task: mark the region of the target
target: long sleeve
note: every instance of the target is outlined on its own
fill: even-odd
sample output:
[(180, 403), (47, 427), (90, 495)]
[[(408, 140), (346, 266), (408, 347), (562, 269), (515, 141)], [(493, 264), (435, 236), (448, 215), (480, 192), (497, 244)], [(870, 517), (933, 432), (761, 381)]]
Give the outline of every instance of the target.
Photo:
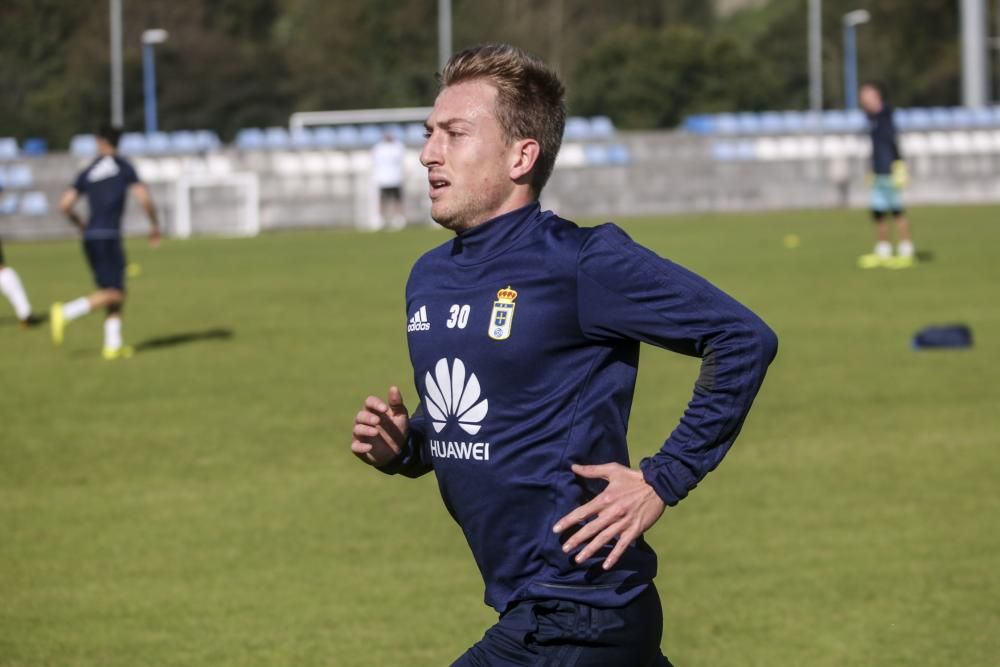
[(609, 224), (597, 228), (580, 250), (578, 268), (578, 302), (580, 326), (585, 335), (595, 340), (616, 341), (636, 340), (702, 359), (701, 370), (691, 399), (679, 423), (656, 454), (640, 462), (644, 477), (668, 506), (678, 503), (720, 462), (737, 437), (777, 350), (777, 337), (771, 329), (751, 311), (702, 278), (634, 243), (621, 229)]
[(377, 468), (381, 472), (392, 475), (399, 474), (412, 478), (417, 478), (431, 471), (433, 466), (426, 456), (426, 436), (425, 417), (421, 403), (414, 411), (410, 419), (410, 431), (407, 441), (399, 455), (393, 460), (384, 466)]

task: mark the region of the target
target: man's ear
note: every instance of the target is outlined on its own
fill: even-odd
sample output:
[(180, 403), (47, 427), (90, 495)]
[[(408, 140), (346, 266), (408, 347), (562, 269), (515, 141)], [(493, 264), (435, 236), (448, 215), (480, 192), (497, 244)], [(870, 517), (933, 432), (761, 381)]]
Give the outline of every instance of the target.
[(511, 148), (511, 156), (510, 179), (516, 182), (523, 181), (533, 170), (540, 154), (540, 147), (538, 142), (533, 139), (522, 139), (514, 142)]

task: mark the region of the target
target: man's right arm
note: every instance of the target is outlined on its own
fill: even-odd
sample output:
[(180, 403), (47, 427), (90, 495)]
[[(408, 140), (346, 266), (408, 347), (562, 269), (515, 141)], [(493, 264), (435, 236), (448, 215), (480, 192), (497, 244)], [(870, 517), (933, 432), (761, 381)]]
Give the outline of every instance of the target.
[(351, 447), (353, 453), (364, 462), (388, 474), (400, 474), (410, 477), (418, 477), (430, 471), (433, 467), (423, 459), (425, 430), (423, 414), (419, 407), (411, 419), (402, 399), (401, 393), (397, 387), (391, 387), (386, 402), (372, 395), (367, 398), (362, 409), (355, 417)]
[(61, 195), (59, 206), (60, 210), (64, 216), (78, 228), (81, 230), (85, 229), (86, 224), (80, 216), (75, 212), (74, 207), (76, 202), (79, 197), (79, 191), (74, 187), (70, 187)]

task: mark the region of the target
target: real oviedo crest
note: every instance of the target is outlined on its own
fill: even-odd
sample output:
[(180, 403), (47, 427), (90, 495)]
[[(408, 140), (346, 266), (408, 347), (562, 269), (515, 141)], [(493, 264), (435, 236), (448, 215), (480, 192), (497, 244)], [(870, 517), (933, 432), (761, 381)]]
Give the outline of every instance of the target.
[(505, 340), (510, 336), (515, 307), (515, 301), (518, 293), (509, 286), (497, 292), (498, 300), (494, 302), (489, 324), (489, 337), (495, 340)]

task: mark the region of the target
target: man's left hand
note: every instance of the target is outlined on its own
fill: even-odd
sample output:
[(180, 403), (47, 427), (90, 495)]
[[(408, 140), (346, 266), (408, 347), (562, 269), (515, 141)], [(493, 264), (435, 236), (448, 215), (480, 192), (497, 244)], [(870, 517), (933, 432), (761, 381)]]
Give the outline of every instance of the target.
[(572, 465), (572, 471), (583, 478), (607, 480), (608, 486), (592, 500), (561, 518), (553, 527), (554, 533), (560, 533), (587, 520), (591, 519), (565, 541), (563, 551), (568, 553), (585, 542), (589, 541), (575, 558), (577, 563), (584, 562), (616, 537), (617, 543), (603, 563), (603, 568), (608, 571), (616, 564), (627, 547), (659, 519), (665, 508), (665, 504), (643, 477), (642, 473), (617, 463), (609, 463), (598, 465)]

